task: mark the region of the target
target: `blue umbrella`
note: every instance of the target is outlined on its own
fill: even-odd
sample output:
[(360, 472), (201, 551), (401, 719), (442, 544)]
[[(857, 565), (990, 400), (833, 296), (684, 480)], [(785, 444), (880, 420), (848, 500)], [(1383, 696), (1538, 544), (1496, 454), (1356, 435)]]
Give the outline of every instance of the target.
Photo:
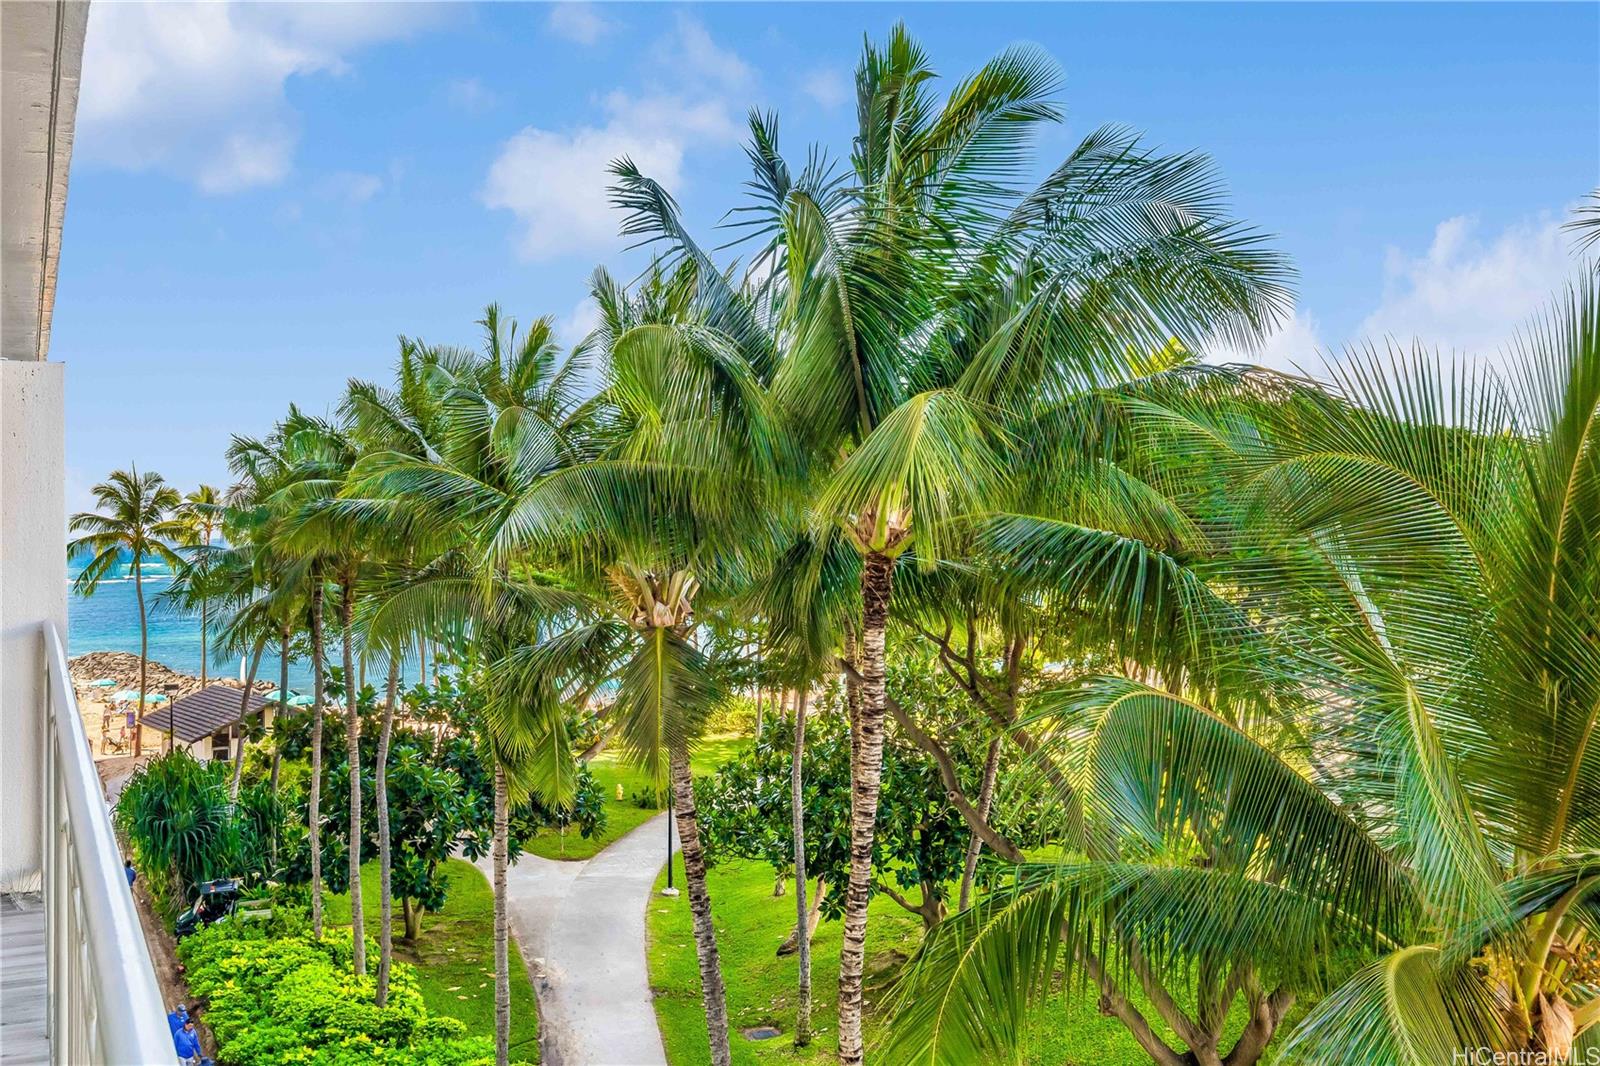
[(116, 683), (114, 679), (110, 678), (101, 678), (87, 682), (88, 687), (103, 688), (113, 687)]
[(288, 700), (288, 705), (295, 707), (307, 707), (313, 705), (315, 701), (314, 697), (309, 695), (297, 695)]
[[(119, 690), (111, 696), (113, 700), (121, 702), (137, 702), (141, 696), (137, 690)], [(165, 702), (168, 698), (165, 694), (147, 692), (144, 697), (146, 704)]]

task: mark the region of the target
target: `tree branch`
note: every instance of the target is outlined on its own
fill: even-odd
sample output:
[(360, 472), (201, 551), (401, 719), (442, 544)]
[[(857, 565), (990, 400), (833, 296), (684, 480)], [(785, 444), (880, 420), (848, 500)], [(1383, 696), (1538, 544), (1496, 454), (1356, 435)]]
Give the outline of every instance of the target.
[[(886, 696), (885, 705), (902, 730), (916, 745), (934, 758), (948, 797), (971, 829), (996, 853), (1010, 862), (1021, 863), (1026, 861), (1026, 856), (1014, 843), (994, 829), (963, 794), (953, 759), (945, 748), (932, 736), (918, 726), (896, 700)], [(838, 662), (839, 668), (858, 682), (861, 676), (851, 664), (841, 658)]]

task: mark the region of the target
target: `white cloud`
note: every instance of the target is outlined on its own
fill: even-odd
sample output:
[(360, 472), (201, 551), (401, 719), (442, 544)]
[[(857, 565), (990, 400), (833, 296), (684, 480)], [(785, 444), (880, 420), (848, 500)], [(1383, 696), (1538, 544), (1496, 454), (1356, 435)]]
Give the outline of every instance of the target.
[(1477, 358), (1493, 363), (1522, 327), (1544, 309), (1579, 268), (1558, 217), (1543, 213), (1512, 225), (1495, 234), (1483, 235), (1477, 217), (1455, 216), (1438, 224), (1427, 249), (1419, 254), (1390, 246), (1385, 255), (1383, 296), (1349, 337), (1326, 339), (1324, 326), (1308, 310), (1300, 309), (1254, 352), (1219, 345), (1206, 353), (1207, 362), (1245, 362), (1323, 377), (1328, 359), (1341, 360), (1347, 347), (1383, 346), (1390, 341), (1407, 350), (1417, 343), (1446, 357)]
[(481, 80), (475, 77), (454, 79), (447, 84), (445, 91), (448, 102), (457, 109), (471, 113), (481, 113), (491, 109), (499, 103), (498, 95), (484, 85)]
[(354, 172), (337, 172), (322, 179), (318, 184), (318, 190), (325, 198), (343, 201), (352, 205), (364, 203), (381, 191), (384, 182), (377, 175)]
[(602, 36), (615, 28), (615, 23), (601, 15), (593, 3), (567, 2), (552, 5), (547, 20), (548, 29), (557, 36), (585, 45), (592, 45)]
[(585, 297), (565, 316), (555, 323), (555, 334), (558, 341), (568, 347), (573, 347), (581, 341), (601, 323), (601, 310), (592, 297)]
[(703, 24), (684, 14), (679, 14), (675, 32), (664, 40), (658, 49), (658, 55), (667, 66), (678, 65), (723, 88), (736, 89), (747, 85), (752, 79), (752, 71), (748, 64), (735, 53), (718, 46)]
[(1231, 363), (1257, 365), (1289, 373), (1318, 376), (1324, 364), (1325, 344), (1320, 340), (1320, 325), (1310, 313), (1297, 310), (1254, 350), (1219, 345), (1206, 353), (1206, 361), (1217, 364)]
[(299, 134), (298, 116), (285, 98), (285, 82), (294, 75), (348, 73), (348, 56), (362, 46), (403, 36), (434, 20), (438, 12), (430, 5), (347, 4), (107, 3), (93, 5), (85, 48), (75, 150), (80, 159), (133, 170), (158, 170), (193, 182), (205, 193), (218, 194), (278, 182), (291, 170)]
[(1357, 335), (1379, 342), (1389, 336), (1408, 347), (1414, 338), (1428, 347), (1466, 354), (1493, 355), (1527, 320), (1543, 308), (1573, 274), (1577, 265), (1557, 218), (1543, 215), (1513, 225), (1486, 239), (1476, 217), (1458, 216), (1438, 224), (1429, 248), (1419, 256), (1391, 247), (1386, 257), (1384, 296), (1378, 308), (1362, 322)]
[(683, 163), (688, 147), (736, 141), (740, 131), (721, 93), (751, 79), (750, 69), (735, 55), (721, 50), (698, 23), (682, 18), (664, 46), (677, 58), (661, 65), (677, 77), (675, 85), (638, 94), (615, 90), (600, 98), (602, 120), (560, 131), (528, 125), (506, 142), (489, 170), (480, 196), (488, 208), (511, 210), (520, 224), (519, 254), (533, 260), (617, 247), (618, 216), (610, 205), (608, 164), (626, 155), (646, 174), (675, 191), (684, 185)]
[(805, 75), (801, 83), (802, 90), (823, 108), (830, 110), (839, 106), (850, 98), (850, 86), (842, 73), (832, 68), (818, 68)]

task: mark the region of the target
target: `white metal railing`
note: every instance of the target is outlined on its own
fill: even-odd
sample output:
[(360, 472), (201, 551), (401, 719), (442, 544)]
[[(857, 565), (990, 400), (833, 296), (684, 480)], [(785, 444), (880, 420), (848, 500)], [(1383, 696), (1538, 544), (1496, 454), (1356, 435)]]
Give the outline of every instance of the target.
[(53, 622), (42, 627), (48, 684), (44, 758), (46, 793), (43, 849), (48, 985), (47, 1029), (53, 1064), (128, 1064), (132, 1066), (174, 1062), (176, 1056), (156, 978), (78, 710), (61, 637)]

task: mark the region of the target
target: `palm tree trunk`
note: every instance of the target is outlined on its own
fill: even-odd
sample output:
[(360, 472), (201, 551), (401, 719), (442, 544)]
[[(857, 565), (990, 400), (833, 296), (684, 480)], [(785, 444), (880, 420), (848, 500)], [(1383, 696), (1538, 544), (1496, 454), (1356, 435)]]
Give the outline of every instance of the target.
[[(980, 817), (987, 821), (991, 812), (1002, 737), (997, 736), (990, 741), (984, 767), (977, 807)], [(974, 832), (970, 836), (959, 893), (959, 910), (965, 911), (969, 904), (971, 891), (983, 843), (978, 834)]]
[(730, 1066), (731, 1058), (725, 989), (711, 912), (711, 902), (706, 882), (707, 868), (699, 834), (692, 779), (686, 751), (675, 750), (669, 755), (680, 851), (684, 864), (685, 880), (693, 922), (712, 1066)]
[(391, 866), (392, 862), (386, 772), (399, 679), (400, 659), (396, 653), (390, 661), (383, 718), (377, 747), (375, 771), (375, 796), (380, 868), (380, 953), (377, 971), (376, 1004), (381, 1007), (386, 1004), (392, 959), (392, 921), (393, 915)]
[(794, 843), (794, 868), (796, 911), (796, 938), (798, 953), (798, 997), (794, 1044), (797, 1048), (806, 1046), (810, 1043), (811, 983), (810, 937), (808, 928), (807, 879), (805, 848), (803, 791), (803, 769), (808, 691), (803, 685), (796, 696), (793, 747), (791, 765), (791, 800)]
[[(289, 627), (285, 626), (280, 632), (280, 672), (278, 716), (286, 716), (288, 712), (288, 694), (287, 683), (288, 679), (291, 632)], [(281, 757), (276, 743), (274, 743), (271, 764), (270, 786), (273, 796), (277, 798), (279, 785)]]
[(257, 639), (252, 652), (246, 681), (241, 699), (240, 712), (237, 725), (239, 735), (230, 787), (230, 799), (236, 802), (241, 786), (243, 756), (245, 744), (245, 723), (249, 708), (249, 699), (266, 643), (267, 637), (263, 635)]
[[(148, 643), (146, 606), (142, 588), (140, 554), (135, 550), (133, 557), (133, 578), (135, 583), (141, 633), (141, 643), (139, 685), (134, 737), (134, 755), (138, 758), (142, 753), (142, 734), (147, 682)], [(171, 740), (176, 731), (176, 720), (170, 723), (172, 730), (169, 734), (168, 752), (171, 752)]]
[(207, 686), (208, 678), (207, 670), (208, 658), (208, 641), (207, 637), (208, 625), (208, 601), (202, 597), (201, 606), (201, 651), (200, 678), (202, 690)]
[(313, 568), (311, 597), (311, 627), (313, 670), (313, 692), (311, 744), (311, 776), (308, 801), (308, 833), (311, 852), (311, 897), (313, 934), (320, 938), (323, 929), (322, 880), (320, 849), (320, 800), (322, 768), (324, 675), (322, 633), (323, 589), (320, 572)]
[(881, 783), (885, 705), (885, 632), (893, 578), (894, 559), (877, 551), (866, 554), (862, 576), (863, 621), (860, 670), (862, 678), (852, 772), (850, 873), (844, 909), (839, 988), (839, 1057), (844, 1066), (859, 1066), (864, 1060), (862, 1025), (864, 960), (869, 901), (873, 883), (872, 854)]
[(350, 812), (348, 846), (353, 946), (353, 970), (358, 975), (365, 975), (367, 971), (365, 946), (361, 864), (362, 827), (361, 822), (362, 806), (360, 764), (360, 722), (352, 648), (354, 577), (348, 575), (342, 584), (341, 613), (342, 634), (341, 638), (346, 710), (346, 743), (349, 772)]
[(507, 786), (504, 769), (497, 762), (494, 773), (494, 810), (492, 854), (493, 870), (495, 976), (495, 1048), (496, 1066), (509, 1066), (510, 1005), (507, 900), (508, 814)]

